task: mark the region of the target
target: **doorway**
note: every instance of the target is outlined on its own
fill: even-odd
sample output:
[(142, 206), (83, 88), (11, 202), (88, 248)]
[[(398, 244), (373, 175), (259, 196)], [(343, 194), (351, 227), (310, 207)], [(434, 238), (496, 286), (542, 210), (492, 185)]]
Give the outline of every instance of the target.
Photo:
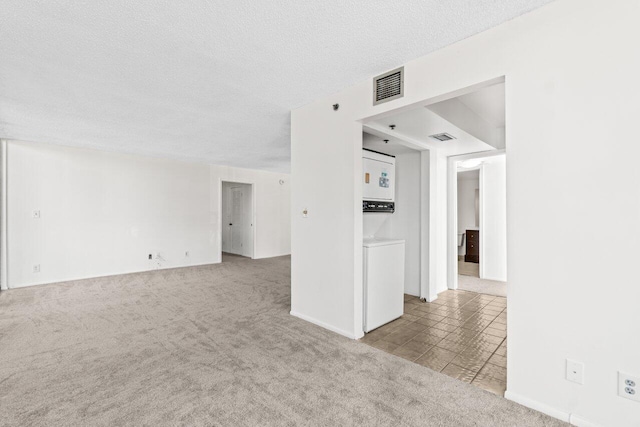
[(247, 183), (223, 181), (221, 184), (221, 210), (222, 214), (221, 227), (221, 259), (223, 262), (234, 261), (244, 258), (254, 258), (254, 207), (253, 184)]
[(480, 171), (478, 166), (467, 170), (458, 170), (457, 175), (457, 212), (458, 216), (457, 221), (458, 226), (457, 230), (458, 246), (458, 271), (459, 275), (479, 278), (479, 262), (480, 258), (479, 231), (479, 212), (480, 208), (479, 197), (479, 185)]
[(503, 149), (488, 153), (477, 153), (459, 156), (454, 156), (449, 159), (448, 236), (448, 289), (457, 289), (502, 297), (506, 297), (507, 289), (507, 253), (506, 186), (506, 154)]
[[(409, 248), (405, 258), (405, 303), (402, 317), (367, 333), (362, 342), (502, 396), (506, 388), (507, 324), (507, 297), (458, 289), (458, 231), (457, 216), (451, 217), (451, 203), (458, 193), (450, 187), (457, 184), (457, 177), (450, 174), (465, 160), (479, 158), (485, 159), (505, 158), (506, 147), (505, 118), (505, 82), (502, 77), (427, 101), (363, 120), (363, 148), (396, 156), (396, 189), (395, 212), (381, 225), (376, 223), (374, 237), (401, 237), (408, 241), (402, 233), (406, 227), (417, 241), (413, 249)], [(496, 213), (482, 215), (482, 205), (487, 196), (479, 184), (477, 199), (478, 208), (477, 221), (474, 212), (468, 228), (479, 246), (494, 244), (478, 231), (493, 228)], [(478, 250), (478, 254), (469, 254), (479, 280), (487, 267), (487, 249), (473, 247)], [(466, 169), (474, 170), (479, 182), (494, 177), (479, 164), (471, 168), (467, 162)], [(372, 222), (362, 213), (363, 236), (367, 235)], [(476, 192), (473, 188), (471, 204), (476, 204)], [(402, 163), (402, 156), (407, 156), (407, 162)], [(506, 222), (506, 204), (503, 216)], [(413, 256), (418, 262), (410, 263)]]

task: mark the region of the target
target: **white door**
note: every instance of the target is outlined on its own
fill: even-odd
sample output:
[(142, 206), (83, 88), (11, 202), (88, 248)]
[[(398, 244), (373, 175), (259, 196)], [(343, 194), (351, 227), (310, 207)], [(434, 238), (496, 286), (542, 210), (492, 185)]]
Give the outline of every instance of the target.
[(245, 255), (244, 247), (246, 222), (245, 220), (244, 191), (242, 187), (234, 187), (230, 189), (231, 210), (229, 218), (230, 236), (231, 247), (229, 252), (240, 255)]
[(253, 258), (253, 241), (254, 237), (253, 232), (253, 188), (250, 184), (227, 182), (222, 182), (222, 209), (223, 213), (222, 224), (222, 252), (235, 254)]

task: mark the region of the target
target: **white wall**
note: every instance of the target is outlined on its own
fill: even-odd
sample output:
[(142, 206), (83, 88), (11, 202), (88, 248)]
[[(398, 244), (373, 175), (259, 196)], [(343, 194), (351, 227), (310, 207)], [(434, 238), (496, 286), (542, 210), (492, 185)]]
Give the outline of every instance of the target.
[[(291, 209), (290, 198), (291, 178), (289, 174), (276, 173), (272, 172), (223, 166), (210, 166), (210, 179), (211, 189), (216, 206), (212, 213), (213, 220), (217, 225), (217, 230), (221, 230), (222, 219), (221, 212), (221, 182), (226, 181), (253, 184), (255, 215), (254, 221), (255, 233), (254, 259), (286, 255), (291, 254)], [(216, 232), (217, 242), (217, 248), (221, 248), (221, 234)]]
[(416, 151), (415, 153), (396, 155), (396, 167), (395, 212), (390, 215), (378, 233), (378, 236), (401, 239), (405, 239), (405, 293), (416, 296), (420, 295), (420, 201), (421, 165), (420, 152)]
[(435, 151), (432, 156), (435, 160), (435, 164), (431, 165), (434, 174), (435, 184), (434, 194), (430, 195), (433, 204), (435, 205), (432, 211), (435, 222), (435, 227), (431, 231), (435, 236), (435, 243), (433, 259), (435, 264), (431, 266), (435, 271), (430, 291), (438, 294), (448, 289), (447, 276), (447, 266), (448, 262), (447, 253), (447, 228), (448, 220), (447, 199), (448, 195), (447, 178), (447, 174), (448, 166), (447, 157)]
[[(457, 200), (457, 208), (458, 226), (457, 233), (466, 233), (466, 230), (480, 228), (476, 224), (476, 205), (475, 200), (476, 196), (476, 192), (479, 188), (479, 172), (475, 171), (474, 176), (472, 177), (458, 173)], [(466, 239), (462, 246), (458, 248), (458, 255), (466, 255)]]
[(484, 159), (481, 168), (481, 230), (480, 234), (481, 250), (480, 257), (481, 269), (481, 278), (500, 281), (507, 281), (507, 228), (506, 175), (506, 163), (505, 154), (500, 156), (488, 157)]
[[(8, 177), (7, 198), (8, 236), (8, 283), (10, 288), (69, 280), (164, 268), (220, 262), (219, 179), (237, 176), (256, 183), (259, 231), (256, 241), (256, 257), (274, 256), (289, 253), (289, 175), (230, 168), (43, 144), (7, 141)], [(148, 254), (158, 254), (163, 259), (148, 261)], [(41, 219), (32, 218), (34, 210), (40, 210)], [(40, 264), (40, 273), (34, 273), (32, 267)], [(285, 185), (278, 185), (278, 179), (285, 179)]]
[[(640, 61), (635, 54), (639, 37), (640, 2), (561, 0), (405, 65), (405, 97), (373, 107), (370, 80), (292, 111), (292, 232), (292, 313), (351, 337), (361, 336), (362, 302), (362, 216), (360, 211), (362, 120), (425, 100), (437, 101), (452, 92), (503, 76), (506, 80), (507, 139), (508, 143), (507, 191), (509, 292), (507, 397), (565, 419), (582, 420), (601, 426), (633, 426), (640, 417), (639, 404), (616, 396), (616, 370), (640, 374), (640, 341), (633, 339), (640, 334), (637, 322), (619, 321), (620, 316), (636, 312), (640, 294), (634, 269), (640, 230), (640, 196), (636, 183), (640, 181), (640, 171), (634, 163), (640, 153), (628, 136), (636, 134), (637, 96), (640, 91)], [(566, 357), (586, 363), (584, 386), (564, 380)], [(602, 304), (605, 295), (615, 299), (615, 304)], [(302, 218), (300, 211), (309, 207), (309, 218)], [(337, 102), (342, 107), (336, 112), (330, 106)], [(603, 110), (603, 104), (619, 107)]]

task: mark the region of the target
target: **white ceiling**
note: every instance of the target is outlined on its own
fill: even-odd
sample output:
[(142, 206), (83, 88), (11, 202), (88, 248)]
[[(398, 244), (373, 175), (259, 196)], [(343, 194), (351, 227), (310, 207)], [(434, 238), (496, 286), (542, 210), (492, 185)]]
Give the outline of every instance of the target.
[[(449, 156), (477, 152), (495, 150), (492, 146), (463, 130), (427, 108), (420, 107), (364, 124), (364, 132), (378, 137), (378, 141), (388, 138), (394, 142), (411, 148), (415, 150), (437, 150), (441, 155)], [(429, 136), (441, 133), (447, 133), (456, 138), (448, 141), (439, 141)], [(369, 140), (367, 148), (374, 149), (372, 144)], [(390, 125), (396, 125), (392, 131)]]
[[(391, 155), (396, 156), (404, 154), (417, 153), (416, 149), (409, 148), (401, 143), (401, 142), (398, 138), (388, 137), (381, 137), (364, 132), (363, 135), (363, 147), (372, 150)], [(385, 138), (388, 142), (384, 142)]]
[(354, 84), (543, 5), (550, 0), (422, 0), (347, 2), (340, 0), (308, 1), (280, 0), (264, 2), (244, 0), (226, 1), (181, 1), (135, 0), (87, 1), (59, 0), (41, 1), (3, 0), (0, 9), (0, 137), (205, 161), (215, 163), (288, 172), (290, 160), (289, 110)]
[(460, 96), (458, 99), (488, 123), (495, 127), (505, 127), (505, 83), (493, 85), (471, 93)]
[(479, 180), (479, 169), (474, 170), (457, 171), (457, 176), (458, 180)]
[(427, 108), (457, 127), (478, 139), (496, 148), (505, 148), (505, 83), (502, 82), (488, 86), (467, 94), (428, 105)]

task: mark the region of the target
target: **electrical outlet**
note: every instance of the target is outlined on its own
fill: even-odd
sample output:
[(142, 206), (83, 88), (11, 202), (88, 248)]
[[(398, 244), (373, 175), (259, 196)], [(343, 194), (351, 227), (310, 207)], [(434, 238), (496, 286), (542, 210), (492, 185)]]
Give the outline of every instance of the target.
[(40, 264), (37, 264), (33, 266), (33, 273), (39, 273), (40, 271)]
[(41, 218), (41, 214), (39, 210), (34, 210), (32, 213), (32, 217), (35, 219), (39, 219)]
[(148, 257), (149, 260), (152, 260), (153, 258), (152, 254), (149, 254)]
[(640, 377), (621, 372), (618, 372), (618, 395), (625, 398), (640, 402)]
[(308, 209), (306, 208), (305, 207), (302, 211), (302, 216), (303, 218), (307, 218), (308, 216)]
[(185, 257), (189, 257), (189, 251), (185, 251)]
[(573, 382), (580, 384), (584, 384), (584, 363), (569, 359), (566, 359), (566, 379)]

